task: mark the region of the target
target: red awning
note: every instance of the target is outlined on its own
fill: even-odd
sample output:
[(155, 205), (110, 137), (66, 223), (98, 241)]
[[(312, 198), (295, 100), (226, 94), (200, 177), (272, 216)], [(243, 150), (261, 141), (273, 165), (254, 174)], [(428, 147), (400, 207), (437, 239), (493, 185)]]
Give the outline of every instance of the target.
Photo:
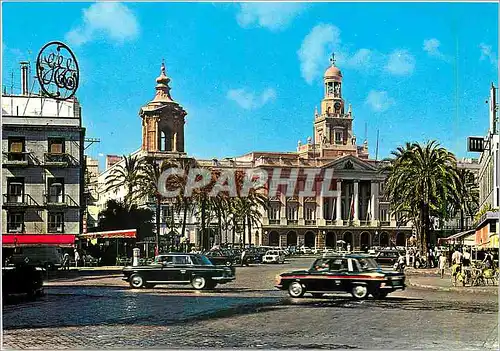
[(107, 231), (97, 232), (87, 233), (79, 235), (80, 238), (86, 239), (107, 238), (135, 238), (137, 230), (135, 229), (131, 229), (127, 230), (123, 230)]
[(76, 235), (70, 234), (2, 234), (2, 246), (5, 247), (28, 246), (42, 245), (55, 246), (73, 246), (75, 242)]

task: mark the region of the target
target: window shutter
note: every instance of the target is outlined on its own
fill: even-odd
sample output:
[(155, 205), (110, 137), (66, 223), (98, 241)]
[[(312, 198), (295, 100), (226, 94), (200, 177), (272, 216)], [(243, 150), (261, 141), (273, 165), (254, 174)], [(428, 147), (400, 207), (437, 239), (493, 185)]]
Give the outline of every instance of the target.
[(12, 142), (10, 146), (10, 152), (19, 153), (23, 152), (23, 143), (20, 141), (14, 141), (16, 142)]
[(50, 147), (50, 153), (57, 154), (63, 153), (62, 152), (62, 143), (58, 142), (53, 142)]

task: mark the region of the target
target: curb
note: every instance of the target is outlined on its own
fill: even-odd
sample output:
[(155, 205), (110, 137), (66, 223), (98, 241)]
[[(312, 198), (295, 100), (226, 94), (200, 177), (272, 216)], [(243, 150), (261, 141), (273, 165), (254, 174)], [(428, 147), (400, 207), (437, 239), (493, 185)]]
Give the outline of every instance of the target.
[(450, 292), (471, 293), (469, 294), (480, 293), (486, 293), (491, 294), (498, 295), (498, 286), (496, 287), (497, 289), (484, 289), (480, 288), (462, 287), (442, 287), (438, 286), (421, 284), (417, 283), (411, 281), (411, 279), (407, 279), (408, 285), (416, 288), (423, 289), (428, 289), (440, 291)]

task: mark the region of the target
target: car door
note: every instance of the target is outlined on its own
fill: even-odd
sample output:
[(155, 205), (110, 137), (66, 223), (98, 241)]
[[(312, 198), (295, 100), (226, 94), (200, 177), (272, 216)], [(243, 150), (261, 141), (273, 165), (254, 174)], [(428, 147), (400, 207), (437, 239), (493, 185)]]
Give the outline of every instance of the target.
[(175, 269), (171, 272), (172, 281), (180, 283), (189, 282), (189, 277), (191, 273), (192, 267), (191, 261), (188, 255), (175, 255), (174, 258), (174, 263)]
[(328, 290), (333, 291), (344, 291), (348, 283), (349, 267), (347, 258), (339, 257), (330, 259), (329, 265), (329, 269)]
[(153, 274), (154, 278), (155, 281), (164, 282), (169, 282), (173, 281), (174, 271), (175, 271), (174, 260), (174, 256), (172, 255), (166, 255), (161, 257), (161, 268), (157, 268)]

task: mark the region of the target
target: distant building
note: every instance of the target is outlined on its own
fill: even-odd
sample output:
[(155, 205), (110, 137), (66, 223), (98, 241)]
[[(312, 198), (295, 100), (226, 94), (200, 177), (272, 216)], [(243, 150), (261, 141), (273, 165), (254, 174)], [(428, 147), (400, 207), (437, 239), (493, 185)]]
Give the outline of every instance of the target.
[[(195, 160), (198, 165), (215, 169), (238, 169), (259, 168), (267, 170), (280, 168), (287, 172), (294, 167), (301, 170), (316, 169), (321, 171), (321, 178), (327, 170), (333, 171), (334, 178), (331, 190), (335, 191), (335, 197), (322, 197), (319, 193), (313, 197), (287, 196), (281, 187), (277, 197), (271, 198), (271, 206), (268, 211), (262, 208), (262, 224), (248, 232), (244, 233), (247, 243), (276, 246), (302, 245), (319, 248), (345, 246), (349, 244), (352, 249), (375, 246), (390, 246), (391, 242), (403, 247), (411, 234), (411, 225), (400, 222), (395, 214), (390, 212), (390, 204), (385, 198), (383, 186), (384, 175), (379, 172), (381, 162), (369, 158), (368, 141), (358, 146), (352, 127), (354, 116), (351, 106), (346, 104), (342, 96), (342, 73), (333, 61), (324, 73), (324, 90), (320, 111), (314, 111), (314, 138), (308, 138), (306, 143), (299, 142), (295, 152), (251, 152), (243, 156), (221, 159)], [(161, 75), (157, 78), (156, 94), (153, 100), (141, 108), (139, 113), (142, 120), (142, 147), (133, 154), (159, 161), (170, 158), (189, 158), (185, 152), (184, 139), (184, 127), (186, 112), (170, 95), (169, 79), (162, 64)], [(99, 175), (100, 193), (99, 202), (102, 207), (109, 198), (124, 199), (125, 189), (110, 192), (105, 190), (105, 179), (119, 163), (115, 163)], [(188, 229), (190, 242), (200, 244), (199, 224), (195, 216), (190, 213)], [(225, 232), (213, 238), (214, 243), (226, 242), (232, 234)], [(298, 184), (297, 190), (304, 190), (305, 178), (301, 176), (297, 179), (290, 179)], [(163, 212), (168, 213), (169, 204), (163, 204)], [(149, 202), (154, 209), (154, 202)], [(268, 188), (274, 186), (271, 182)]]
[(500, 184), (500, 160), (499, 141), (498, 118), (497, 88), (492, 84), (490, 88), (489, 111), (489, 126), (487, 134), (484, 140), (484, 149), (479, 158), (480, 169), (478, 173), (479, 185), (479, 209), (489, 207), (497, 211), (486, 212), (479, 221), (476, 230), (476, 245), (480, 247), (489, 247), (498, 248), (499, 243), (498, 238), (499, 234)]
[(23, 63), (22, 71), (21, 94), (2, 94), (2, 190), (2, 235), (17, 234), (81, 234), (83, 208), (82, 204), (83, 192), (84, 162), (83, 155), (85, 130), (82, 126), (81, 108), (77, 98), (60, 101), (33, 93), (28, 91), (27, 63)]
[(83, 232), (86, 233), (89, 228), (97, 227), (98, 223), (99, 208), (98, 203), (98, 199), (99, 195), (98, 190), (99, 165), (99, 161), (88, 156), (85, 156), (85, 189), (86, 211), (84, 214), (83, 223)]

